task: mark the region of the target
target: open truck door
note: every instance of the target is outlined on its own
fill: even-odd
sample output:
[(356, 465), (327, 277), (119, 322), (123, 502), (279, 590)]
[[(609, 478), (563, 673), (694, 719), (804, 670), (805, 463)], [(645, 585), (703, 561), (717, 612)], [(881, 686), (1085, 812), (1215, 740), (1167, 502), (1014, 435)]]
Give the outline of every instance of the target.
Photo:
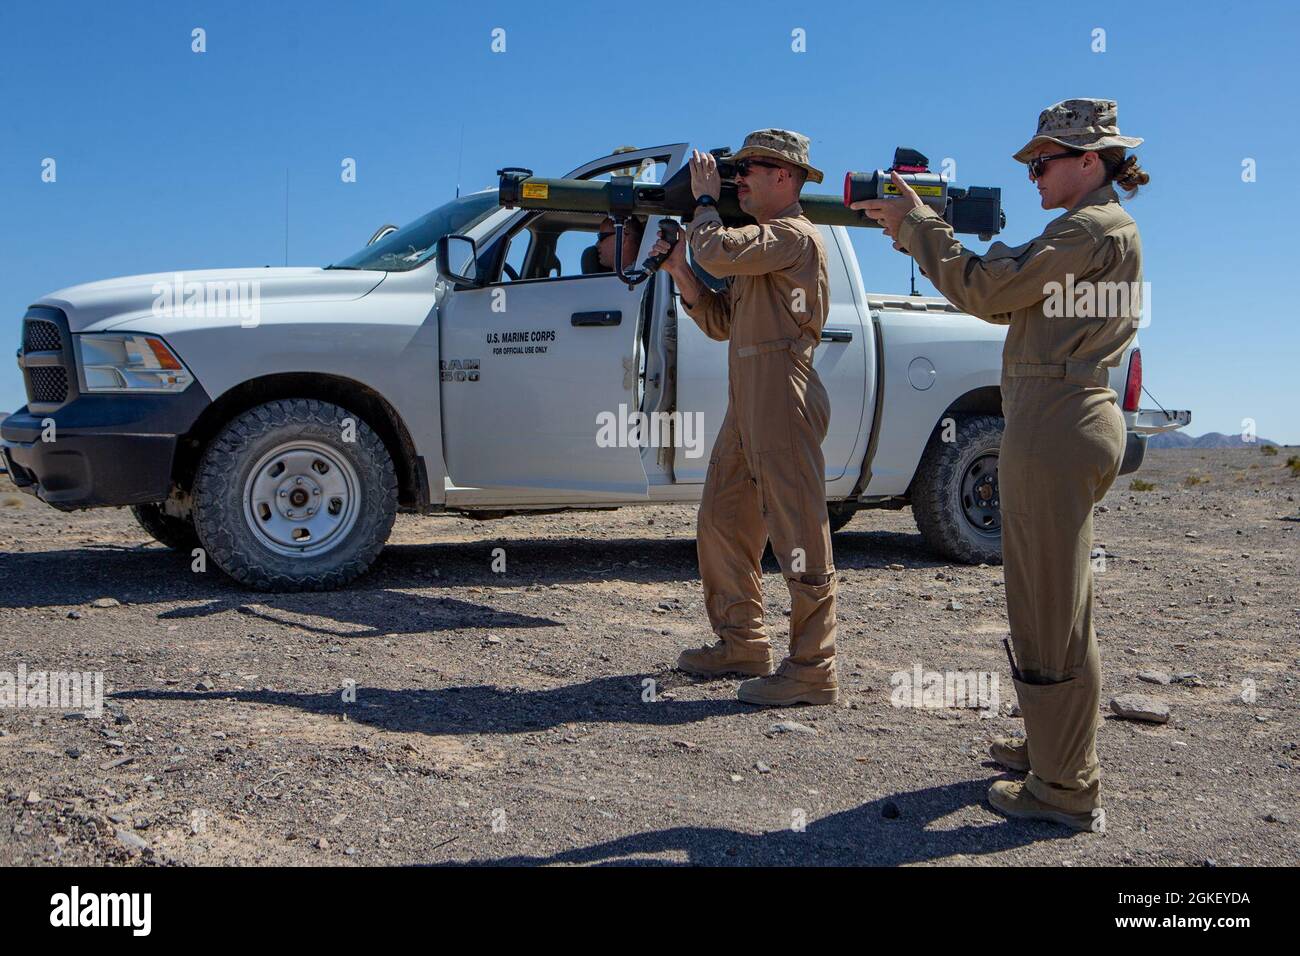
[[(615, 500), (647, 495), (648, 484), (640, 446), (600, 431), (607, 415), (617, 421), (639, 408), (638, 371), (644, 360), (638, 329), (642, 297), (651, 283), (630, 290), (613, 272), (602, 269), (594, 249), (602, 217), (598, 214), (524, 210), (478, 244), (461, 237), (447, 237), (439, 254), (439, 271), (453, 286), (440, 303), (440, 381), (444, 450), (448, 475), (456, 488), (501, 489), (513, 501)], [(571, 179), (599, 179), (635, 170), (636, 179), (661, 181), (681, 167), (685, 143), (610, 154), (570, 172)], [(633, 264), (640, 261), (655, 241), (656, 222), (648, 223)]]

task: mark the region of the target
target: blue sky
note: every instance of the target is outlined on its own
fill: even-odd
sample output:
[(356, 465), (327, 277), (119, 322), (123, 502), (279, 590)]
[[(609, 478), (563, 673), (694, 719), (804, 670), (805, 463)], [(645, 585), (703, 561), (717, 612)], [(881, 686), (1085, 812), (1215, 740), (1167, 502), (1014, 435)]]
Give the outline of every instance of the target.
[[(289, 264), (326, 264), (356, 250), (382, 222), (404, 223), (453, 196), (458, 177), (465, 190), (491, 185), (499, 165), (524, 165), (553, 176), (622, 144), (737, 145), (749, 129), (776, 125), (806, 132), (832, 192), (845, 170), (885, 166), (899, 143), (957, 161), (957, 183), (1003, 186), (1010, 243), (1032, 238), (1049, 218), (1011, 154), (1031, 136), (1039, 109), (1072, 95), (1116, 97), (1123, 131), (1148, 140), (1137, 152), (1154, 181), (1130, 207), (1142, 230), (1153, 323), (1141, 332), (1147, 386), (1164, 406), (1193, 409), (1192, 433), (1238, 431), (1252, 417), (1262, 437), (1300, 444), (1300, 324), (1292, 279), (1299, 271), (1296, 242), (1300, 14), (1293, 3), (1253, 3), (1239, 10), (1212, 3), (964, 4), (735, 3), (727, 4), (132, 2), (47, 2), (0, 7), (0, 340), (16, 344), (24, 307), (43, 293), (75, 283), (142, 272), (284, 263), (286, 176), (289, 171)], [(864, 278), (872, 291), (906, 291), (909, 263), (874, 232), (854, 231)], [(0, 360), (0, 409), (13, 410), (25, 402), (15, 366)], [(339, 179), (344, 157), (357, 160), (357, 183)], [(207, 30), (207, 53), (191, 52), (193, 28)], [(57, 160), (57, 183), (40, 181), (45, 157)], [(506, 52), (491, 52), (493, 29), (505, 29)], [(791, 51), (794, 29), (805, 30), (807, 52)], [(1242, 182), (1242, 161), (1256, 162), (1257, 182)], [(1095, 28), (1105, 29), (1106, 52), (1092, 52)]]

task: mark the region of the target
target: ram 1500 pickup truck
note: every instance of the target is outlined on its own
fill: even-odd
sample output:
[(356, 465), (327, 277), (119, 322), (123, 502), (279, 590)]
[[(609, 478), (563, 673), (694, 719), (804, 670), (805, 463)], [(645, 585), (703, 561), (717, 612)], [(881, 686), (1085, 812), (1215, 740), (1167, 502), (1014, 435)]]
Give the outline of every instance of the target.
[[(669, 276), (661, 273), (633, 290), (600, 263), (593, 247), (601, 215), (501, 208), (495, 189), (457, 198), (402, 228), (385, 226), (356, 254), (324, 268), (268, 268), (134, 276), (66, 288), (38, 299), (23, 317), (18, 357), (29, 403), (0, 423), (4, 463), (17, 486), (61, 510), (128, 505), (154, 539), (180, 550), (202, 547), (219, 567), (246, 586), (269, 590), (334, 589), (365, 571), (384, 547), (398, 508), (478, 517), (698, 501), (727, 398), (726, 345), (707, 338), (679, 307)], [(828, 510), (837, 531), (860, 509), (912, 507), (919, 530), (933, 550), (961, 563), (1000, 561), (998, 453), (1002, 424), (998, 369), (1005, 328), (963, 314), (943, 299), (867, 292), (845, 227), (821, 227), (829, 259), (831, 307), (815, 363), (831, 398), (832, 416), (824, 445)], [(1110, 377), (1131, 431), (1123, 471), (1139, 467), (1148, 433), (1187, 424), (1191, 414), (1140, 411), (1141, 359), (1134, 346)], [(684, 161), (685, 143), (602, 156), (573, 170), (568, 178), (602, 178), (635, 168), (646, 181), (664, 182)], [(659, 229), (649, 221), (636, 262), (647, 253)]]

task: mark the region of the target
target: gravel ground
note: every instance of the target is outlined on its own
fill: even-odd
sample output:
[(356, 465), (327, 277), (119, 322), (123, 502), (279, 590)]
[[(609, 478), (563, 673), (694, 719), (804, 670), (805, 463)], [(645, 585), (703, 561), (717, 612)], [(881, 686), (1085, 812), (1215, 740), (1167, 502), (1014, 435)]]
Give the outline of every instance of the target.
[[(454, 517), (402, 517), (374, 572), (340, 593), (275, 596), (251, 592), (151, 542), (124, 509), (64, 515), (0, 484), (0, 669), (102, 671), (109, 695), (102, 717), (0, 707), (0, 864), (376, 864), (586, 862), (738, 864), (1296, 864), (1300, 782), (1298, 525), (1300, 485), (1280, 456), (1249, 450), (1152, 452), (1139, 476), (1156, 487), (1136, 492), (1124, 476), (1097, 510), (1097, 541), (1107, 554), (1096, 584), (1106, 712), (1099, 739), (1108, 817), (1105, 835), (1005, 822), (981, 798), (999, 771), (985, 756), (990, 736), (1019, 730), (1002, 644), (1006, 623), (1000, 568), (949, 565), (927, 553), (907, 511), (862, 513), (834, 542), (840, 570), (840, 706), (767, 711), (737, 703), (734, 680), (696, 681), (670, 670), (678, 650), (709, 638), (693, 544), (694, 508), (676, 506), (477, 523)], [(916, 669), (1000, 674), (1000, 710), (893, 707), (891, 675)], [(1171, 708), (1163, 726), (1110, 717), (1109, 698), (1140, 692)], [(764, 579), (776, 645), (783, 648), (786, 596), (774, 563)], [(491, 570), (495, 547), (505, 548), (506, 572)]]

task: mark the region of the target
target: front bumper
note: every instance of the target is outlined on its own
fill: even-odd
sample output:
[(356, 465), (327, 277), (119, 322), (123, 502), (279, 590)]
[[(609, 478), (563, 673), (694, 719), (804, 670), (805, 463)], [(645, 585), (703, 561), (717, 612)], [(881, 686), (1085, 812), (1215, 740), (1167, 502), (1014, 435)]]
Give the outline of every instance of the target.
[(44, 414), (33, 413), (27, 405), (0, 422), (0, 450), (15, 486), (61, 510), (134, 504), (163, 500), (169, 493), (177, 438), (188, 431), (211, 399), (196, 382), (180, 394), (100, 395), (83, 393), (55, 411)]

